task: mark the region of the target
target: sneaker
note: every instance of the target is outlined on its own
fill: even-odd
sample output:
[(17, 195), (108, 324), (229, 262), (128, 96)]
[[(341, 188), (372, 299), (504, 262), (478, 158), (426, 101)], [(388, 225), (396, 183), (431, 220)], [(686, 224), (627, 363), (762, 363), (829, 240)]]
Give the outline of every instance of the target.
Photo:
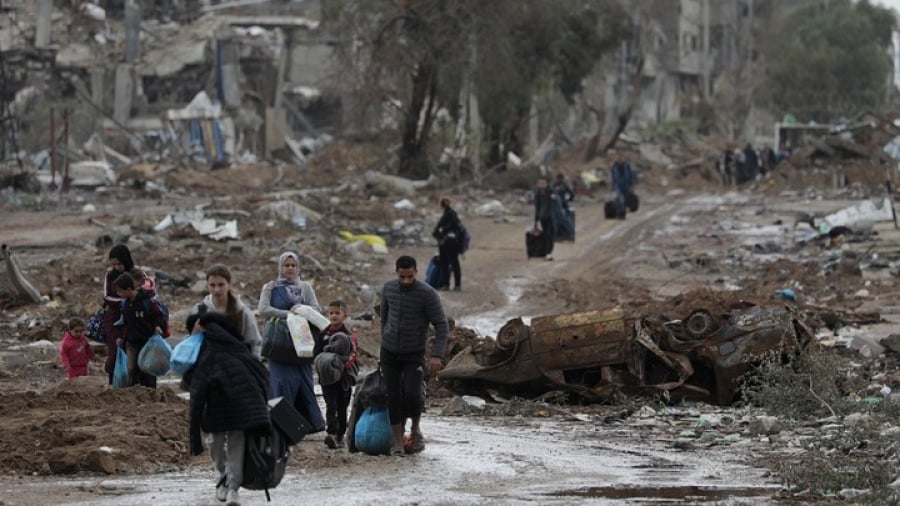
[(240, 506), (239, 496), (237, 490), (229, 489), (227, 493), (226, 506)]
[(337, 435), (334, 440), (337, 449), (338, 448), (343, 448), (345, 445), (344, 441), (344, 437), (340, 435)]
[(327, 434), (324, 440), (325, 445), (330, 449), (336, 449), (338, 446), (334, 435), (330, 434)]
[(455, 286), (452, 290), (458, 292), (461, 291), (461, 287), (459, 286)]
[(548, 261), (553, 261), (554, 259), (552, 255), (547, 255), (546, 257), (545, 255), (545, 260)]
[(220, 502), (225, 502), (227, 498), (227, 494), (228, 490), (226, 483), (226, 477), (223, 475), (217, 483), (216, 488), (216, 499)]
[(389, 455), (392, 457), (400, 456), (404, 456), (404, 451), (403, 447), (399, 446), (393, 445), (390, 449)]
[(424, 437), (421, 432), (413, 432), (410, 437), (410, 442), (406, 449), (407, 453), (413, 454), (422, 452), (425, 448)]

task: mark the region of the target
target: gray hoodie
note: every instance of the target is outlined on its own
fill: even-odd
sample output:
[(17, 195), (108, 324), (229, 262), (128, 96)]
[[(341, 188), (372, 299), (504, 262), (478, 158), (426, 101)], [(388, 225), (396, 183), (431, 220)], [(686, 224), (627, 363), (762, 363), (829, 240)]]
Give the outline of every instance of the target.
[[(242, 323), (239, 330), (240, 330), (245, 342), (253, 355), (259, 357), (261, 344), (261, 338), (255, 317), (251, 309), (242, 302), (239, 295), (235, 294), (237, 309), (241, 316)], [(204, 304), (208, 311), (214, 311), (225, 314), (227, 308), (222, 308), (216, 307), (213, 303), (212, 295), (208, 294), (202, 301), (194, 306), (189, 314), (195, 314), (199, 312), (200, 304)]]

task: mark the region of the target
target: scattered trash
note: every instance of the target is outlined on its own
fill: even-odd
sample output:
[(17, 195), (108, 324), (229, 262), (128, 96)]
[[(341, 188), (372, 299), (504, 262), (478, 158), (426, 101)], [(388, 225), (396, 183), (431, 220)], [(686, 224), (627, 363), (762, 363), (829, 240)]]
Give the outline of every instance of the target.
[(793, 290), (788, 288), (776, 290), (776, 294), (783, 299), (791, 301), (796, 301), (796, 295)]
[(415, 209), (416, 206), (408, 199), (404, 199), (399, 201), (394, 204), (394, 208), (400, 210), (410, 210)]
[(161, 232), (173, 226), (191, 225), (199, 234), (215, 240), (239, 239), (238, 229), (236, 220), (220, 221), (210, 218), (206, 218), (202, 211), (180, 211), (168, 215), (153, 228), (157, 232)]

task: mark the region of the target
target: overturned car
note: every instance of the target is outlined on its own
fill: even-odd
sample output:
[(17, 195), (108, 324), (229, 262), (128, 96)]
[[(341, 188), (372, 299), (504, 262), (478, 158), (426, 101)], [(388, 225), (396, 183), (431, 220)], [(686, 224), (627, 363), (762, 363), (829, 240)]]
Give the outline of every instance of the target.
[(718, 316), (702, 309), (693, 311), (682, 320), (630, 317), (620, 309), (596, 310), (534, 318), (529, 327), (520, 318), (506, 322), (495, 339), (482, 339), (454, 356), (437, 376), (461, 393), (495, 389), (518, 395), (538, 394), (550, 390), (571, 391), (593, 400), (609, 399), (618, 393), (631, 394), (650, 391), (666, 391), (674, 398), (704, 400), (722, 405), (730, 404), (735, 399), (742, 377), (767, 355), (797, 353), (812, 341), (813, 333), (789, 308), (782, 306), (760, 306), (746, 304)]

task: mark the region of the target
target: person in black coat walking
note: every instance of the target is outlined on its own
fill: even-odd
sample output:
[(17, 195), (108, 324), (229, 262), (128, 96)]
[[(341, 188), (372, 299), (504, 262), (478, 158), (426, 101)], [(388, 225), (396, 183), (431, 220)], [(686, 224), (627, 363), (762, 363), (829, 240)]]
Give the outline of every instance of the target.
[(449, 289), (451, 273), (454, 281), (454, 290), (458, 292), (461, 288), (461, 268), (460, 264), (461, 244), (461, 231), (462, 225), (457, 213), (451, 206), (450, 198), (445, 197), (440, 200), (440, 205), (443, 211), (442, 215), (435, 227), (433, 235), (438, 241), (439, 247), (440, 269), (447, 284), (439, 287), (439, 289)]
[(267, 403), (268, 395), (268, 372), (261, 362), (250, 351), (239, 332), (225, 315), (213, 312), (189, 317), (188, 327), (194, 326), (191, 318), (196, 320), (197, 328), (203, 333), (204, 343), (197, 361), (190, 374), (190, 443), (192, 456), (203, 452), (200, 429), (207, 433), (210, 453), (219, 476), (216, 488), (216, 499), (238, 505), (238, 492), (243, 480), (243, 466), (246, 431), (272, 431)]
[(553, 200), (558, 198), (557, 194), (549, 188), (546, 178), (539, 178), (534, 193), (535, 220), (534, 229), (541, 231), (541, 235), (545, 243), (545, 260), (554, 260), (552, 256), (556, 231), (552, 212)]

